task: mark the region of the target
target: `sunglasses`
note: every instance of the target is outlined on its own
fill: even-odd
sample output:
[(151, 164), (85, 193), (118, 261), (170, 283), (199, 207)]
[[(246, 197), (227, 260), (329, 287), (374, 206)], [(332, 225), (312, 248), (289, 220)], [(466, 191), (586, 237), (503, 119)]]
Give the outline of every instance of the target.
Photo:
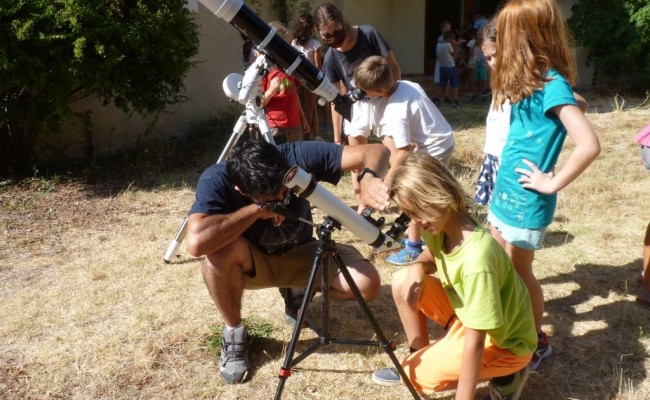
[(273, 201), (269, 202), (261, 201), (254, 200), (256, 205), (260, 208), (268, 209), (272, 209), (276, 207), (282, 207), (286, 206), (290, 203), (291, 197), (291, 190), (286, 189), (283, 200), (279, 201)]

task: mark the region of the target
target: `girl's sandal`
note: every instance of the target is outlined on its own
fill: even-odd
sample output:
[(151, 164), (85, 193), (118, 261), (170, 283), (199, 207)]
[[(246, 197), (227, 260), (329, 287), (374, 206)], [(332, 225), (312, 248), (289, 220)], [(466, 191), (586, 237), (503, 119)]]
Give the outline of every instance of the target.
[(650, 293), (649, 293), (642, 288), (639, 288), (638, 296), (637, 296), (636, 300), (636, 304), (647, 309), (650, 309)]

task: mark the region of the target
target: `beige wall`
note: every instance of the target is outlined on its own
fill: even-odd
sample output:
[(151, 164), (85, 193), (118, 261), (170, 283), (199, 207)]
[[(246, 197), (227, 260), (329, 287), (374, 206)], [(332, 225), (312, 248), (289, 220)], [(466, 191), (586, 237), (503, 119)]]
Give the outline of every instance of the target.
[[(378, 29), (390, 45), (399, 63), (403, 73), (408, 74), (414, 74), (423, 73), (424, 63), (425, 15), (425, 0), (379, 0), (375, 1), (369, 0), (345, 1), (340, 0), (331, 2), (337, 5), (350, 24), (355, 25), (366, 24), (371, 25)], [(323, 2), (311, 2), (313, 10)]]
[[(90, 110), (95, 155), (109, 153), (130, 147), (140, 139), (164, 137), (182, 137), (192, 130), (193, 126), (214, 116), (229, 103), (221, 88), (223, 79), (231, 72), (242, 72), (240, 51), (242, 42), (238, 31), (226, 22), (216, 17), (199, 2), (198, 13), (194, 15), (200, 27), (200, 48), (196, 67), (189, 72), (186, 81), (186, 93), (190, 100), (182, 104), (171, 107), (153, 124), (137, 116), (129, 117), (111, 107), (103, 107), (96, 101), (85, 101), (74, 106), (75, 110), (82, 112)], [(351, 24), (370, 24), (379, 29), (391, 46), (404, 74), (422, 74), (424, 65), (425, 0), (333, 0)], [(66, 147), (68, 155), (84, 155), (83, 122), (76, 121), (68, 126), (66, 133), (48, 141), (58, 147)], [(592, 74), (591, 69), (581, 65), (579, 69), (581, 87), (589, 86)], [(267, 22), (275, 19), (267, 1), (261, 17)], [(563, 4), (566, 14), (570, 14), (570, 6), (576, 0), (563, 0)], [(313, 10), (323, 2), (309, 0)], [(584, 59), (584, 50), (576, 49), (577, 57)], [(145, 138), (148, 127), (152, 128)]]
[[(138, 140), (159, 137), (167, 138), (184, 136), (191, 131), (193, 125), (204, 121), (217, 114), (219, 110), (227, 105), (228, 101), (222, 89), (222, 81), (230, 72), (242, 72), (241, 55), (241, 39), (237, 30), (212, 14), (203, 6), (199, 4), (199, 13), (194, 15), (200, 28), (200, 44), (199, 53), (195, 60), (197, 64), (188, 74), (185, 81), (187, 102), (170, 107), (155, 122), (147, 134), (147, 130), (153, 121), (143, 119), (137, 115), (130, 117), (111, 106), (102, 106), (99, 101), (90, 99), (73, 105), (74, 110), (83, 113), (90, 110), (93, 135), (93, 143), (96, 155), (110, 153), (133, 146)], [(66, 153), (70, 156), (83, 156), (85, 145), (83, 138), (83, 121), (76, 120), (69, 124), (64, 135), (45, 139), (49, 144), (62, 147), (64, 142), (68, 142)]]
[[(182, 137), (191, 131), (193, 125), (200, 123), (217, 114), (219, 109), (229, 104), (221, 88), (223, 79), (231, 72), (241, 72), (241, 41), (238, 30), (215, 16), (199, 2), (198, 13), (194, 15), (200, 27), (200, 48), (196, 67), (190, 71), (186, 79), (186, 95), (191, 99), (184, 103), (171, 107), (155, 121), (145, 120), (136, 115), (130, 117), (111, 106), (102, 106), (99, 101), (89, 99), (74, 105), (74, 110), (81, 113), (89, 112), (93, 144), (95, 155), (107, 154), (133, 146), (140, 139)], [(378, 28), (392, 47), (404, 73), (421, 73), (423, 69), (424, 25), (424, 0), (335, 1), (351, 24), (370, 24)], [(65, 148), (68, 156), (84, 156), (87, 143), (84, 138), (84, 121), (76, 120), (68, 125), (64, 134), (44, 139), (51, 147)], [(261, 17), (267, 22), (275, 18), (266, 1)], [(313, 10), (319, 5), (322, 1), (311, 1)]]

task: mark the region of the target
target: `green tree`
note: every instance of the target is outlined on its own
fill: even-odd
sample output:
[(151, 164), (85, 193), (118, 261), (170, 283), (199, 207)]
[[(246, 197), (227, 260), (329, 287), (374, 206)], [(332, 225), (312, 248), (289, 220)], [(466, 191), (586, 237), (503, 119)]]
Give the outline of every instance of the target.
[(596, 73), (594, 77), (595, 82), (620, 89), (643, 93), (650, 88), (650, 5), (647, 0), (581, 0), (570, 8), (573, 14), (569, 20), (569, 25), (575, 35), (576, 41), (587, 49), (589, 61), (593, 62)]
[(91, 96), (99, 97), (106, 104), (113, 104), (126, 113), (152, 114), (160, 112), (168, 105), (185, 100), (181, 93), (185, 75), (193, 65), (192, 59), (198, 52), (198, 29), (185, 7), (185, 0), (0, 0), (0, 175), (31, 167), (37, 160), (34, 154), (35, 140), (42, 131), (56, 132), (64, 120), (72, 115), (70, 103)]

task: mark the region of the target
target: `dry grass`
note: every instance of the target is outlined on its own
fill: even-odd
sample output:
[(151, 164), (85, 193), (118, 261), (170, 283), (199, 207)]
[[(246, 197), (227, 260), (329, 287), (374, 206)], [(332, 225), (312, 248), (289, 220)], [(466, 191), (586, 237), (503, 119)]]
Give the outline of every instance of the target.
[[(253, 348), (254, 375), (246, 385), (229, 386), (221, 382), (209, 342), (223, 326), (200, 278), (200, 260), (190, 258), (183, 248), (176, 262), (164, 266), (161, 256), (192, 201), (196, 175), (219, 151), (203, 152), (211, 146), (201, 142), (192, 150), (162, 149), (160, 157), (114, 160), (112, 165), (96, 165), (85, 171), (86, 181), (71, 175), (0, 183), (0, 220), (3, 238), (0, 247), (0, 398), (6, 399), (197, 399), (267, 399), (275, 394), (278, 373), (291, 331), (282, 321), (283, 306), (275, 289), (246, 292), (243, 311), (252, 325), (273, 327)], [(544, 249), (538, 252), (535, 268), (547, 298), (545, 328), (551, 334), (555, 353), (531, 378), (523, 396), (530, 399), (604, 399), (637, 400), (650, 398), (650, 358), (650, 313), (633, 305), (636, 278), (641, 268), (641, 236), (650, 216), (647, 211), (650, 177), (643, 169), (633, 134), (650, 121), (650, 109), (612, 110), (611, 100), (593, 101), (589, 118), (600, 136), (604, 148), (600, 159), (577, 181), (561, 193), (555, 222), (551, 225)], [(406, 389), (377, 387), (369, 380), (372, 370), (390, 364), (387, 355), (379, 348), (328, 345), (303, 361), (285, 384), (284, 399), (383, 399), (410, 398)], [(458, 110), (442, 109), (456, 130), (458, 149), (452, 168), (470, 191), (481, 159), (485, 107), (468, 106)], [(404, 338), (390, 294), (389, 277), (393, 269), (345, 230), (334, 235), (338, 242), (353, 243), (376, 263), (384, 283), (380, 299), (369, 304), (385, 335), (398, 342), (398, 358), (405, 354)], [(337, 336), (371, 339), (374, 334), (355, 302), (334, 302), (333, 329)], [(352, 204), (348, 180), (331, 191)], [(315, 334), (304, 329), (299, 350), (314, 342)], [(449, 391), (430, 398), (453, 398)], [(441, 333), (437, 327), (431, 327), (432, 337)]]

